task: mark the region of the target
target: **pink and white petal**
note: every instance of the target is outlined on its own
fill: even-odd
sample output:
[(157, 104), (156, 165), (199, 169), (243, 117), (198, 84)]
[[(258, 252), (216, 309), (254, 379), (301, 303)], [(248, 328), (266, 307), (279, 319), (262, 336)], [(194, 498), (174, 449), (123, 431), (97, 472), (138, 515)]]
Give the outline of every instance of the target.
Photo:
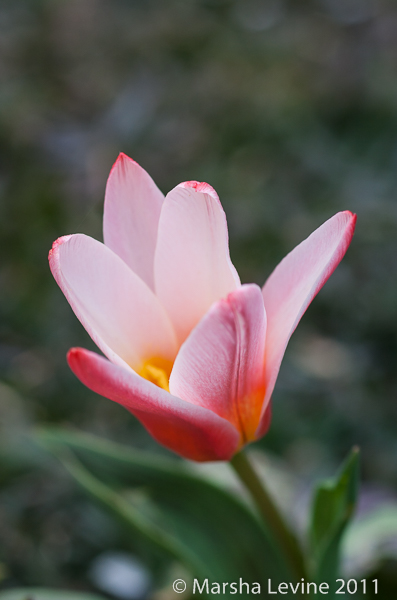
[(116, 364), (127, 364), (134, 368), (139, 369), (144, 361), (154, 357), (173, 360), (177, 351), (175, 335), (167, 314), (149, 287), (111, 250), (101, 243), (85, 235), (79, 234), (61, 238), (55, 242), (49, 256), (51, 271), (76, 315), (99, 348)]
[(135, 415), (158, 442), (184, 457), (196, 461), (229, 460), (238, 448), (239, 434), (232, 424), (209, 410), (181, 400), (139, 376), (134, 371), (113, 364), (95, 353), (79, 348), (69, 350), (68, 358), (69, 366), (78, 378), (93, 391), (122, 405)]
[[(351, 241), (354, 231), (357, 216), (348, 211), (344, 211), (337, 214), (323, 224), (283, 259), (270, 276), (263, 287), (263, 295), (268, 321), (266, 344), (265, 370), (267, 386), (264, 411), (272, 394), (286, 346), (299, 321), (314, 297), (325, 283), (342, 259)], [(262, 436), (264, 424), (262, 422), (257, 433), (258, 437)]]
[(124, 260), (129, 267), (147, 283), (152, 290), (154, 289), (154, 255), (157, 238), (158, 224), (164, 196), (147, 172), (137, 163), (121, 152), (110, 173), (106, 187), (104, 211), (103, 230), (105, 244)]
[(169, 381), (171, 393), (197, 405), (207, 408), (234, 424), (241, 433), (241, 443), (252, 440), (258, 425), (265, 393), (264, 380), (264, 363), (266, 328), (266, 317), (261, 290), (256, 284), (242, 286), (214, 305), (191, 333), (179, 351)]
[(161, 212), (154, 266), (156, 293), (169, 315), (176, 331), (179, 342), (182, 343), (212, 304), (240, 286), (238, 275), (230, 259), (228, 245), (228, 234), (225, 214), (215, 191), (207, 183), (185, 182), (172, 190), (166, 197)]

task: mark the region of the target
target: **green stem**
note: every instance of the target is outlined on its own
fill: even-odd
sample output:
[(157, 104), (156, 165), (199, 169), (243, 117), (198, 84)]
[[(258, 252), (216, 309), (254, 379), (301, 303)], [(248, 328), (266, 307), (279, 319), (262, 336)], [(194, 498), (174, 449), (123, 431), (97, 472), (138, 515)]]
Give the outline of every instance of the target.
[(295, 536), (286, 524), (273, 501), (245, 453), (241, 452), (233, 457), (230, 463), (240, 479), (249, 491), (256, 506), (264, 519), (266, 524), (277, 541), (287, 559), (297, 578), (306, 578), (306, 571), (304, 559), (300, 546)]

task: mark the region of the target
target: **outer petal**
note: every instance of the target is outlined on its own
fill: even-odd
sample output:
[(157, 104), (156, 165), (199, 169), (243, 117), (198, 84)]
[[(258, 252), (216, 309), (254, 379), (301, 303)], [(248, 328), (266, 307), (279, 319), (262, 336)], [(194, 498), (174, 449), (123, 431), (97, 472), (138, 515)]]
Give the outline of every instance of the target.
[(213, 303), (226, 295), (240, 285), (237, 273), (231, 262), (228, 247), (228, 235), (225, 215), (216, 193), (207, 183), (187, 182), (176, 187), (167, 195), (162, 208), (159, 225), (158, 240), (155, 256), (155, 283), (156, 293), (169, 315), (174, 325), (180, 344), (184, 341), (190, 332)]
[(139, 276), (154, 290), (154, 274), (153, 265), (159, 218), (164, 196), (144, 169), (122, 152), (113, 167), (108, 179), (105, 196), (103, 231), (105, 244), (126, 262), (134, 272)]
[(93, 391), (121, 404), (135, 415), (143, 424), (157, 441), (186, 458), (198, 461), (229, 460), (238, 447), (239, 435), (236, 429), (227, 421), (209, 410), (188, 403), (172, 395), (139, 376), (131, 370), (114, 365), (99, 355), (80, 348), (74, 348), (69, 351), (68, 358), (69, 365), (77, 377)]
[[(265, 409), (272, 393), (286, 346), (299, 321), (312, 300), (330, 276), (343, 257), (351, 241), (357, 216), (348, 211), (338, 213), (322, 225), (283, 259), (270, 276), (263, 287), (263, 295), (268, 321), (265, 366), (267, 387), (264, 408)], [(263, 433), (264, 422), (260, 426), (257, 433), (259, 438)]]
[(144, 361), (156, 357), (173, 360), (176, 353), (175, 335), (168, 317), (154, 294), (140, 278), (132, 272), (120, 258), (104, 245), (88, 236), (78, 234), (61, 238), (55, 242), (49, 256), (51, 270), (58, 284), (61, 288), (75, 313), (94, 341), (105, 354), (114, 362), (121, 364), (127, 363), (134, 368), (139, 369)]
[(264, 362), (266, 327), (266, 317), (260, 287), (253, 285), (244, 285), (230, 294), (227, 298), (216, 303), (196, 327), (181, 348), (176, 359), (170, 379), (170, 392), (186, 400), (210, 409), (236, 426), (241, 433), (241, 443), (252, 440), (258, 425), (265, 393), (264, 380)]

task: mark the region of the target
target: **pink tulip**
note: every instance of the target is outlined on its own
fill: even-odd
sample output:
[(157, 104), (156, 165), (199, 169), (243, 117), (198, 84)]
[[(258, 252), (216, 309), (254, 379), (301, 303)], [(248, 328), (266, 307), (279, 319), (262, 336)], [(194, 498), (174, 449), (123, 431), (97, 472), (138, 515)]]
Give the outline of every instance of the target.
[(348, 211), (336, 214), (287, 255), (269, 277), (262, 290), (256, 284), (242, 285), (229, 256), (226, 218), (216, 192), (209, 184), (192, 181), (179, 184), (165, 198), (145, 170), (121, 153), (109, 176), (106, 191), (104, 213), (104, 244), (82, 234), (61, 237), (54, 244), (49, 256), (52, 273), (83, 326), (107, 358), (81, 348), (72, 348), (67, 355), (70, 368), (81, 381), (93, 391), (121, 404), (138, 418), (157, 441), (184, 457), (197, 461), (228, 460), (244, 445), (265, 435), (270, 422), (270, 401), (287, 343), (307, 307), (341, 260), (352, 238), (357, 217)]

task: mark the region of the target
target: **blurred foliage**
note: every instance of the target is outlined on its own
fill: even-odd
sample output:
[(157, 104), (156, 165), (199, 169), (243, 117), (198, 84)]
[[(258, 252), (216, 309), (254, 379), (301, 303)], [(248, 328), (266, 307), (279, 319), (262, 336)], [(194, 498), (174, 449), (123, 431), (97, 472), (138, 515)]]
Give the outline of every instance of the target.
[(40, 432), (39, 438), (42, 444), (57, 455), (79, 484), (118, 518), (139, 538), (147, 539), (181, 561), (201, 581), (208, 577), (210, 581), (230, 582), (236, 579), (236, 574), (248, 583), (258, 582), (265, 591), (270, 577), (276, 586), (282, 581), (294, 581), (295, 577), (278, 548), (278, 542), (272, 538), (271, 531), (241, 503), (218, 487), (190, 471), (188, 465), (180, 461), (159, 459), (151, 454), (137, 451), (90, 436), (49, 429)]
[(42, 589), (38, 588), (30, 589), (18, 589), (2, 593), (0, 593), (0, 600), (78, 600), (104, 600), (104, 597), (94, 596), (90, 594), (85, 594), (66, 592), (59, 592), (53, 589)]
[[(357, 232), (345, 259), (309, 309), (290, 344), (274, 395), (273, 423), (270, 432), (258, 446), (276, 453), (301, 480), (303, 498), (315, 477), (330, 474), (353, 444), (361, 445), (364, 483), (362, 510), (386, 500), (396, 503), (397, 463), (397, 168), (397, 5), (391, 0), (3, 0), (0, 6), (0, 374), (0, 577), (6, 585), (36, 585), (92, 588), (87, 572), (93, 559), (110, 546), (135, 553), (149, 566), (157, 583), (166, 581), (164, 559), (129, 537), (124, 530), (77, 493), (68, 477), (23, 439), (32, 423), (58, 423), (163, 454), (138, 423), (118, 406), (89, 392), (68, 371), (64, 355), (70, 346), (93, 347), (49, 273), (46, 256), (53, 240), (66, 233), (83, 232), (100, 239), (103, 196), (107, 175), (119, 151), (124, 151), (146, 168), (165, 193), (182, 180), (206, 180), (216, 188), (227, 213), (232, 258), (244, 282), (262, 283), (283, 255), (332, 214), (346, 208), (358, 213)], [(395, 558), (372, 566), (383, 578), (388, 599), (396, 592)]]

